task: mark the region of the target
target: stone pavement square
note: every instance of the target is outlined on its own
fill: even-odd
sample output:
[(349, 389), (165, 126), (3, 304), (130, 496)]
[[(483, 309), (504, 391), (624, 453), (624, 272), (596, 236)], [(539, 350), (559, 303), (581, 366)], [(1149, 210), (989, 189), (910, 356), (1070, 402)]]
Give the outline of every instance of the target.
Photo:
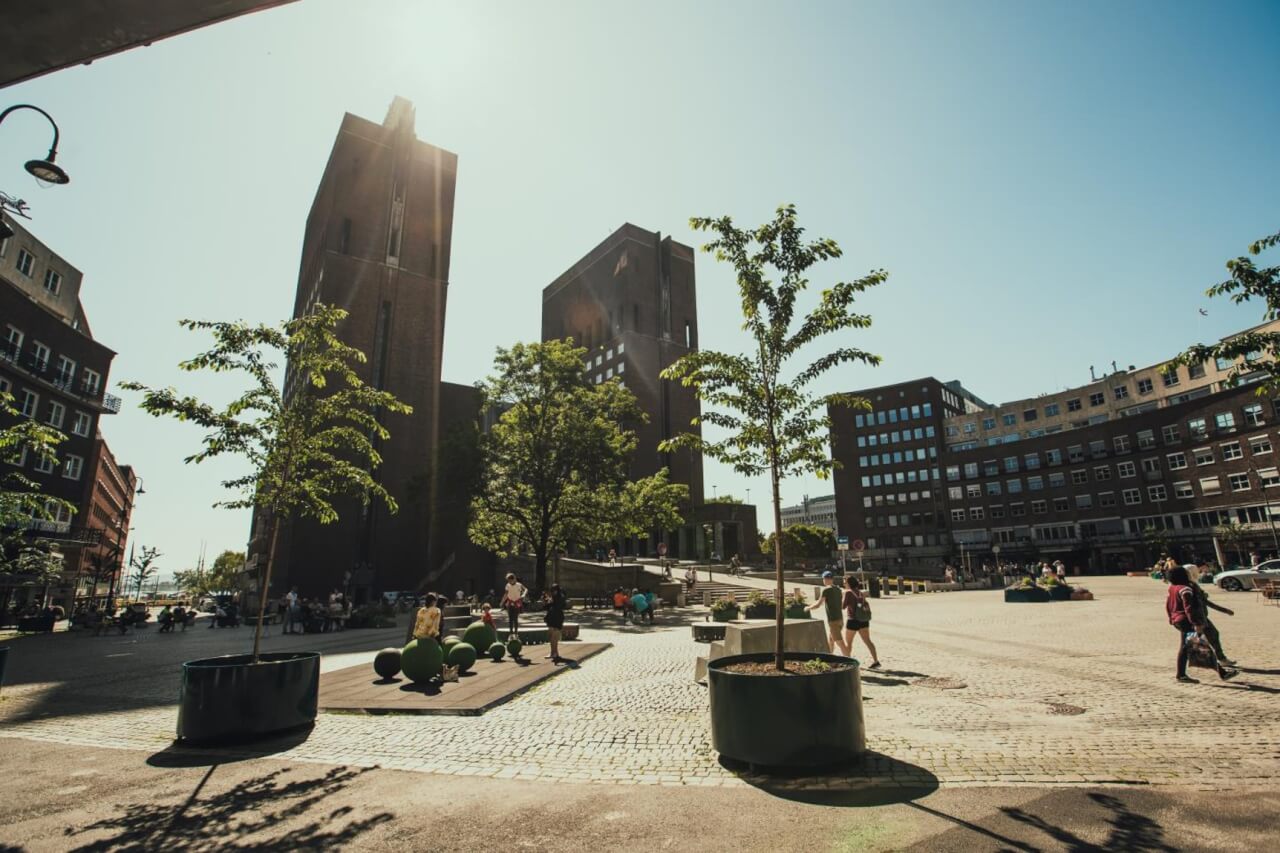
[[(886, 669), (863, 674), (870, 757), (861, 765), (832, 776), (788, 782), (797, 788), (881, 783), (942, 786), (1136, 784), (1272, 786), (1280, 773), (1280, 735), (1274, 732), (1280, 677), (1280, 608), (1263, 605), (1250, 593), (1215, 593), (1216, 600), (1236, 609), (1236, 615), (1217, 618), (1227, 652), (1241, 662), (1241, 676), (1230, 684), (1204, 677), (1195, 685), (1173, 681), (1176, 635), (1163, 616), (1164, 585), (1145, 578), (1085, 578), (1097, 601), (1005, 605), (999, 591), (951, 592), (873, 600), (872, 632)], [(656, 626), (621, 626), (606, 613), (581, 613), (584, 642), (612, 642), (614, 647), (480, 717), (370, 716), (323, 712), (310, 736), (296, 743), (263, 747), (286, 760), (410, 770), (436, 774), (632, 785), (744, 786), (755, 781), (722, 766), (710, 746), (706, 690), (692, 681), (694, 658), (706, 646), (692, 641), (688, 625), (705, 610), (665, 610)], [(170, 749), (174, 728), (178, 669), (183, 659), (245, 649), (250, 637), (244, 629), (196, 630), (184, 634), (94, 638), (59, 635), (14, 641), (8, 684), (0, 695), (0, 737), (158, 752)], [(327, 671), (370, 661), (376, 649), (398, 642), (404, 628), (325, 635), (268, 638), (269, 650), (320, 648)]]

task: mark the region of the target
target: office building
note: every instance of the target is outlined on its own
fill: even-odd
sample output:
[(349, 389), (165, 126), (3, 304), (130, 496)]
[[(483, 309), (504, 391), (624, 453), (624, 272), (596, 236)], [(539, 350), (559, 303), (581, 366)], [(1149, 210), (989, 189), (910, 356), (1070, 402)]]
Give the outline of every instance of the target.
[(800, 504), (781, 507), (782, 525), (784, 529), (797, 524), (802, 524), (829, 529), (838, 534), (839, 532), (836, 508), (836, 496), (832, 494), (813, 498), (805, 495)]

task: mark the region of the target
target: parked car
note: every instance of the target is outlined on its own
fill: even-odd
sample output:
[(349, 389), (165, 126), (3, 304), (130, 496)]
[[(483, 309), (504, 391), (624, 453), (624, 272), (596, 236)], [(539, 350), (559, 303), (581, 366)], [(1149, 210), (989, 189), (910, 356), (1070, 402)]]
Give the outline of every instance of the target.
[(1280, 580), (1280, 559), (1263, 561), (1257, 566), (1222, 572), (1215, 576), (1214, 581), (1220, 588), (1226, 591), (1238, 591), (1248, 589), (1252, 589), (1257, 581), (1262, 580), (1275, 579)]

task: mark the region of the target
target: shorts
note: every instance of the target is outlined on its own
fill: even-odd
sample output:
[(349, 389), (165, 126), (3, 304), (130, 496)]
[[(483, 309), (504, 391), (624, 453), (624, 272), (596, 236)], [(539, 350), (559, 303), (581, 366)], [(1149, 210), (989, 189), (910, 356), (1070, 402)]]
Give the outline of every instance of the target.
[(852, 619), (847, 619), (845, 625), (845, 629), (853, 631), (857, 631), (862, 629), (869, 628), (869, 621), (864, 621)]

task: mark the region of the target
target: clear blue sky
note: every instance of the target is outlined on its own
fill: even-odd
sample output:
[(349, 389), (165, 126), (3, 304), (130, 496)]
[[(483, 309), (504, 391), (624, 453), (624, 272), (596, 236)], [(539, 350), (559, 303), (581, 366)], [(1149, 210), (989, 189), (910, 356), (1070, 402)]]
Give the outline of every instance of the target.
[[(39, 118), (14, 116), (0, 133), (0, 186), (29, 199), (37, 234), (86, 273), (83, 298), (96, 337), (119, 352), (111, 378), (180, 385), (219, 398), (228, 387), (180, 374), (174, 365), (203, 342), (176, 327), (179, 317), (279, 320), (291, 311), (304, 220), (343, 111), (380, 121), (396, 93), (416, 102), (419, 137), (458, 153), (460, 159), (444, 378), (469, 383), (489, 371), (494, 346), (537, 338), (541, 288), (625, 220), (696, 245), (687, 217), (728, 212), (744, 223), (763, 222), (780, 202), (795, 202), (811, 231), (838, 239), (846, 253), (816, 283), (884, 266), (893, 277), (861, 303), (876, 325), (849, 340), (884, 356), (883, 366), (835, 374), (827, 388), (851, 389), (927, 375), (960, 380), (994, 403), (1088, 381), (1090, 364), (1144, 364), (1257, 321), (1257, 311), (1205, 300), (1202, 290), (1223, 276), (1223, 262), (1280, 225), (1280, 9), (1276, 3), (859, 3), (611, 2), (473, 3), (300, 1), (6, 89), (5, 102), (32, 101), (51, 111), (63, 129), (62, 161), (74, 179), (68, 187), (38, 190), (19, 166), (48, 142)], [(135, 510), (136, 541), (160, 547), (165, 572), (191, 564), (203, 539), (211, 552), (244, 546), (248, 515), (209, 508), (233, 466), (183, 466), (200, 437), (194, 429), (141, 415), (128, 394), (123, 414), (104, 419), (103, 430), (121, 461), (135, 464), (147, 487)], [(743, 345), (730, 272), (702, 255), (697, 265), (702, 346), (730, 349)], [(708, 464), (706, 485), (761, 501), (767, 486)], [(823, 482), (787, 482), (784, 501), (830, 490)]]

